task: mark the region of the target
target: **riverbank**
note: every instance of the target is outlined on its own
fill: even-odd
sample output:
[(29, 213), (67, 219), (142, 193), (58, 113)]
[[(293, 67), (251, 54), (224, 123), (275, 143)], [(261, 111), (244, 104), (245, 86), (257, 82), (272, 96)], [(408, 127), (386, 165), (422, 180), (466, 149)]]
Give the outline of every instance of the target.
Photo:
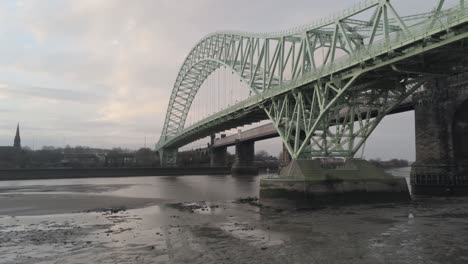
[(93, 263), (162, 263), (181, 264), (256, 263), (265, 264), (284, 263), (395, 264), (414, 263), (418, 264), (433, 263), (465, 264), (468, 260), (468, 248), (465, 243), (468, 232), (468, 198), (417, 198), (409, 203), (392, 203), (338, 207), (325, 207), (313, 210), (280, 210), (266, 207), (249, 197), (259, 196), (259, 177), (204, 176), (104, 178), (21, 181), (0, 181), (0, 264)]
[(63, 168), (17, 169), (0, 169), (0, 181), (19, 180), (57, 179), (88, 178), (117, 177), (153, 176), (171, 176), (194, 175), (225, 175), (230, 174), (230, 168), (224, 167), (220, 167), (212, 168), (208, 167), (204, 168), (156, 168), (150, 167), (152, 168)]

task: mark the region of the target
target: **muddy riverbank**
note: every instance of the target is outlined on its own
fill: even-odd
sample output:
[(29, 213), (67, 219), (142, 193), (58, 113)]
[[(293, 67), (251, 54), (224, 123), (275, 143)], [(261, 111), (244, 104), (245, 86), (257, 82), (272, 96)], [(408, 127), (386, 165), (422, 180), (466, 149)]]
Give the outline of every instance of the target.
[[(364, 205), (341, 207), (326, 207), (315, 210), (279, 210), (262, 206), (254, 197), (258, 192), (258, 177), (249, 178), (194, 176), (190, 177), (123, 178), (110, 184), (104, 179), (89, 179), (50, 181), (3, 182), (0, 186), (0, 207), (3, 211), (0, 215), (0, 263), (217, 263), (425, 263), (468, 263), (468, 198), (417, 198), (412, 203)], [(22, 210), (5, 209), (20, 206), (27, 207)], [(54, 212), (54, 206), (61, 209)]]
[(225, 175), (230, 174), (230, 168), (226, 167), (218, 167), (176, 168), (159, 168), (154, 167), (146, 168), (141, 168), (46, 168), (24, 169), (0, 169), (0, 181), (23, 180), (56, 179), (92, 178), (100, 178), (104, 177), (108, 178), (123, 177), (160, 176), (174, 176), (197, 175)]

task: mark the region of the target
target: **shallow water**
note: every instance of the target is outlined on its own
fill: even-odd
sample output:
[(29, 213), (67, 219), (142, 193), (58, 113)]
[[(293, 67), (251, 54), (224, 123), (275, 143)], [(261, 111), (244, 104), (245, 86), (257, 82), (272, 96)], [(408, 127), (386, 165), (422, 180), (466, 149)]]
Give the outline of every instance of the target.
[[(156, 177), (21, 181), (0, 182), (0, 263), (352, 263), (468, 263), (468, 198), (418, 198), (407, 204), (384, 204), (326, 208), (312, 211), (280, 211), (255, 204), (236, 202), (238, 198), (258, 195), (258, 177), (206, 176), (186, 176), (182, 177)], [(396, 169), (391, 172), (409, 178), (409, 169)]]
[(42, 180), (8, 181), (0, 181), (0, 193), (12, 192), (29, 193), (55, 193), (64, 192), (68, 193), (72, 192), (79, 193), (97, 193), (128, 197), (153, 198), (167, 199), (173, 201), (202, 200), (231, 200), (239, 197), (252, 196), (258, 196), (260, 176), (250, 177), (234, 177), (229, 175), (215, 176), (200, 176), (175, 176), (141, 177), (104, 178), (62, 179)]

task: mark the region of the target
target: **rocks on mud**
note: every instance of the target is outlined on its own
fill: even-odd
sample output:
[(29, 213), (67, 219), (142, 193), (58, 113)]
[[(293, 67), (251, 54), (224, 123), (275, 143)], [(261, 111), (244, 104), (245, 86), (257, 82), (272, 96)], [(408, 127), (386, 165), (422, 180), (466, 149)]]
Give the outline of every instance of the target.
[(259, 201), (258, 197), (248, 197), (244, 198), (240, 198), (232, 202), (235, 203), (244, 204), (248, 204), (254, 206), (258, 206), (258, 207), (262, 206), (259, 202)]
[(117, 207), (115, 208), (101, 208), (89, 210), (84, 211), (87, 213), (94, 212), (102, 213), (104, 215), (115, 214), (126, 211), (127, 209), (123, 207)]
[(181, 211), (193, 213), (198, 212), (206, 212), (216, 208), (219, 208), (219, 205), (213, 204), (209, 204), (205, 201), (198, 201), (200, 202), (196, 202), (186, 203), (187, 202), (181, 203), (167, 204), (167, 206), (178, 210)]

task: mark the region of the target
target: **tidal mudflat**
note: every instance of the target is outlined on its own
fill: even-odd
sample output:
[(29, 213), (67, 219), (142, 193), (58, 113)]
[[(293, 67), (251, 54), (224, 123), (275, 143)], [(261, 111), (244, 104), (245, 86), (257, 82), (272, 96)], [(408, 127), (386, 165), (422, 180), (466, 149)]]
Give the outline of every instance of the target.
[(117, 179), (86, 179), (0, 182), (0, 263), (425, 263), (468, 263), (468, 198), (419, 198), (408, 204), (381, 204), (339, 207), (326, 207), (314, 210), (279, 210), (262, 206), (255, 198), (258, 194), (258, 177), (238, 178), (227, 176), (189, 176), (176, 178), (164, 177), (127, 178)]

